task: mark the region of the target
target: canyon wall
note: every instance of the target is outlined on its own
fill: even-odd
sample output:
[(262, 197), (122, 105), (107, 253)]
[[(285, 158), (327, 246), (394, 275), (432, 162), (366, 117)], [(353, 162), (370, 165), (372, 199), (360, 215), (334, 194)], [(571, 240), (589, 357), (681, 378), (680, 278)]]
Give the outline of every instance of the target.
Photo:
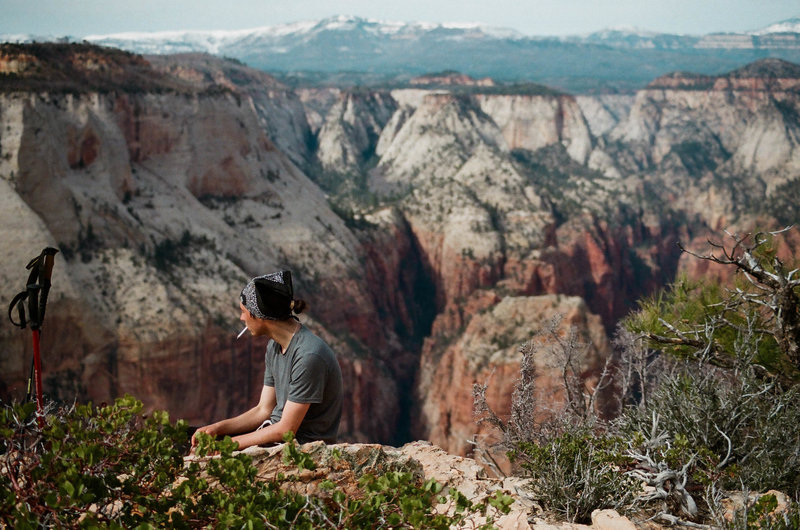
[[(488, 83), (467, 82), (469, 90), (415, 87), (392, 90), (289, 89), (262, 72), (208, 56), (178, 56), (146, 60), (101, 49), (61, 45), (54, 56), (73, 70), (72, 81), (56, 81), (53, 55), (37, 55), (38, 48), (4, 52), (0, 71), (14, 71), (14, 80), (0, 81), (0, 228), (6, 255), (0, 267), (0, 285), (7, 300), (23, 288), (25, 262), (47, 245), (60, 248), (43, 341), (47, 393), (57, 398), (107, 400), (126, 391), (192, 422), (206, 422), (242, 410), (258, 398), (264, 343), (248, 338), (233, 340), (239, 329), (236, 295), (249, 277), (286, 266), (294, 271), (297, 295), (311, 302), (304, 322), (330, 342), (339, 355), (347, 385), (342, 438), (395, 443), (425, 437), (459, 454), (468, 451), (467, 439), (482, 432), (471, 420), (471, 384), (491, 381), (491, 404), (507, 411), (519, 362), (518, 347), (558, 313), (586, 339), (581, 376), (590, 383), (610, 353), (607, 337), (637, 299), (671, 280), (681, 265), (677, 242), (699, 242), (719, 228), (750, 229), (757, 219), (775, 225), (783, 220), (768, 209), (797, 185), (800, 101), (797, 66), (766, 61), (716, 79), (668, 75), (632, 97), (577, 98), (547, 90), (505, 93)], [(7, 325), (0, 329), (3, 397), (21, 395), (30, 357), (28, 335)], [(538, 386), (558, 403), (552, 367), (540, 365)]]
[[(45, 245), (60, 248), (43, 337), (45, 392), (54, 398), (105, 401), (126, 392), (140, 396), (150, 408), (164, 408), (193, 422), (207, 422), (250, 407), (259, 396), (265, 344), (246, 337), (238, 341), (238, 292), (249, 277), (286, 266), (295, 272), (297, 294), (311, 303), (306, 323), (335, 344), (346, 376), (348, 412), (341, 430), (344, 438), (392, 441), (398, 412), (395, 376), (386, 361), (402, 357), (403, 347), (392, 327), (377, 325), (375, 316), (383, 311), (365, 272), (365, 251), (356, 236), (330, 208), (321, 191), (274, 144), (263, 129), (253, 101), (246, 94), (224, 90), (209, 92), (200, 87), (178, 93), (90, 92), (76, 94), (18, 91), (0, 95), (0, 153), (3, 194), (3, 296), (7, 300), (24, 287), (24, 264)], [(20, 396), (28, 376), (29, 335), (8, 325), (2, 327), (4, 396)], [(390, 272), (414, 283), (413, 272)], [(390, 244), (403, 261), (402, 249)], [(407, 300), (399, 295), (394, 306)]]

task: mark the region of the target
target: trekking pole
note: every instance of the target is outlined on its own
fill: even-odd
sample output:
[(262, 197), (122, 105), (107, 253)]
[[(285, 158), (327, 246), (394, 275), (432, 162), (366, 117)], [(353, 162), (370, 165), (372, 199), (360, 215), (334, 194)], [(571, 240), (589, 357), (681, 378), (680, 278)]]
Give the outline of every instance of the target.
[[(24, 329), (29, 321), (32, 332), (33, 350), (33, 378), (35, 382), (36, 400), (40, 427), (43, 426), (43, 401), (41, 355), (40, 350), (40, 332), (45, 314), (47, 300), (51, 284), (52, 271), (54, 263), (54, 257), (58, 250), (47, 246), (39, 255), (31, 260), (26, 267), (30, 272), (25, 290), (16, 295), (9, 306), (9, 318), (14, 325)], [(15, 306), (17, 307), (19, 322), (15, 322), (12, 315)], [(26, 321), (24, 301), (28, 301), (28, 318)], [(29, 379), (28, 388), (28, 399), (30, 399), (31, 391), (31, 383)]]

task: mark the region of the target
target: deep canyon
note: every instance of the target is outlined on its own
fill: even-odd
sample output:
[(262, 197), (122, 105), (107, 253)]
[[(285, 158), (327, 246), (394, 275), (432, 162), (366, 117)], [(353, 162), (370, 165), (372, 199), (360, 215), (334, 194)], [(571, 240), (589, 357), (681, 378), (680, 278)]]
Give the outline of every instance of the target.
[[(304, 323), (329, 341), (338, 355), (346, 382), (342, 439), (396, 444), (422, 437), (458, 455), (469, 452), (467, 440), (477, 433), (471, 410), (472, 384), (491, 380), (489, 400), (498, 411), (507, 408), (519, 364), (518, 347), (557, 314), (578, 330), (586, 345), (581, 365), (585, 379), (593, 378), (611, 352), (610, 339), (620, 318), (679, 273), (706, 274), (679, 251), (678, 242), (696, 249), (722, 232), (782, 227), (797, 221), (800, 180), (800, 66), (770, 58), (718, 77), (671, 73), (633, 94), (572, 95), (536, 86), (506, 90), (454, 74), (449, 86), (439, 77), (420, 77), (413, 88), (290, 87), (240, 63), (204, 55), (140, 56), (85, 44), (0, 46), (0, 236), (5, 254), (0, 267), (0, 291), (8, 302), (25, 285), (25, 264), (45, 246), (59, 247), (42, 342), (46, 394), (57, 399), (107, 401), (126, 392), (197, 425), (242, 411), (259, 396), (265, 343), (251, 338), (239, 339), (237, 294), (249, 277), (285, 267), (293, 270), (296, 295), (310, 302)], [(24, 395), (31, 354), (30, 336), (7, 324), (0, 328), (0, 393), (4, 400)], [(558, 400), (552, 363), (541, 358), (538, 387)]]

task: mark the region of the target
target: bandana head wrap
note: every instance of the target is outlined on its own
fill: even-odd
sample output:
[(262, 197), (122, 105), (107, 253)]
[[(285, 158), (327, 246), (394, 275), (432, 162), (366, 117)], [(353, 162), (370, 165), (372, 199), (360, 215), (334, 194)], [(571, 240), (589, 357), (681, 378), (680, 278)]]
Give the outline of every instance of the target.
[(292, 317), (293, 292), (291, 272), (287, 270), (280, 271), (256, 277), (250, 280), (241, 292), (241, 301), (254, 317), (269, 320), (284, 320)]

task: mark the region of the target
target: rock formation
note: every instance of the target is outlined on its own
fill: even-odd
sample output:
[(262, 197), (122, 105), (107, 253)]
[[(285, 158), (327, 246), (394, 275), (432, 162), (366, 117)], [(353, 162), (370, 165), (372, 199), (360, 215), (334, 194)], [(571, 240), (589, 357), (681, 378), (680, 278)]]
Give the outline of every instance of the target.
[(582, 111), (573, 97), (564, 95), (555, 96), (503, 95), (479, 95), (478, 100), (482, 109), (501, 129), (509, 149), (521, 149), (535, 151), (546, 146), (561, 143), (571, 158), (580, 163), (585, 163), (592, 149), (592, 137)]
[[(472, 389), (474, 384), (488, 384), (487, 400), (492, 409), (505, 416), (510, 411), (512, 394), (520, 371), (520, 346), (555, 319), (562, 316), (561, 325), (562, 334), (569, 327), (575, 327), (584, 345), (579, 352), (580, 377), (590, 379), (598, 375), (610, 348), (600, 318), (590, 313), (581, 298), (550, 295), (531, 297), (500, 297), (496, 292), (488, 291), (474, 295), (466, 305), (470, 317), (461, 336), (435, 335), (424, 344), (417, 389), (422, 397), (418, 419), (420, 436), (454, 454), (469, 454), (472, 449), (471, 441), (479, 441), (487, 446), (498, 437), (492, 427), (474, 426)], [(542, 345), (541, 355), (536, 356), (536, 399), (551, 404), (555, 415), (565, 400), (558, 355), (553, 351), (554, 343)]]
[(800, 82), (800, 67), (775, 59), (769, 59), (719, 77), (711, 77), (677, 74), (659, 78), (638, 93), (628, 119), (611, 132), (612, 139), (629, 144), (637, 159), (636, 163), (627, 167), (626, 172), (636, 167), (651, 174), (651, 184), (659, 187), (664, 198), (673, 203), (673, 207), (700, 216), (706, 225), (718, 230), (732, 223), (745, 212), (769, 211), (762, 201), (779, 195), (778, 190), (795, 180), (800, 164), (800, 131), (798, 123), (798, 86)]
[[(126, 391), (175, 416), (203, 423), (241, 410), (258, 397), (264, 342), (232, 339), (238, 331), (236, 294), (248, 277), (285, 266), (295, 271), (296, 293), (311, 303), (305, 322), (335, 347), (348, 383), (343, 438), (395, 443), (428, 436), (455, 452), (466, 452), (463, 440), (474, 434), (469, 395), (472, 382), (492, 376), (497, 407), (506, 406), (515, 375), (516, 347), (555, 313), (561, 313), (587, 337), (584, 378), (590, 382), (609, 353), (605, 336), (640, 297), (672, 279), (680, 264), (676, 241), (700, 241), (712, 231), (729, 226), (748, 229), (759, 214), (774, 225), (797, 214), (790, 198), (797, 188), (800, 101), (797, 66), (768, 60), (714, 79), (683, 74), (660, 78), (634, 97), (575, 98), (536, 86), (505, 88), (448, 75), (448, 86), (417, 85), (385, 91), (313, 88), (295, 91), (243, 65), (201, 55), (149, 58), (83, 45), (3, 46), (0, 58), (0, 118), (0, 231), (6, 255), (0, 267), (0, 283), (7, 300), (21, 289), (26, 261), (47, 245), (60, 247), (43, 341), (47, 393), (57, 398), (107, 400)], [(6, 325), (0, 332), (5, 354), (0, 360), (2, 396), (20, 396), (28, 371), (28, 336)], [(542, 366), (540, 388), (548, 388), (548, 371)]]
[(359, 174), (364, 166), (373, 157), (378, 137), (398, 106), (389, 94), (374, 92), (359, 93), (355, 92), (345, 92), (335, 104), (329, 109), (324, 123), (319, 133), (317, 156), (324, 170), (330, 172)]
[[(232, 340), (238, 330), (237, 293), (248, 277), (286, 266), (296, 271), (297, 293), (311, 303), (310, 325), (335, 343), (349, 381), (347, 399), (351, 407), (342, 430), (345, 438), (392, 440), (397, 411), (395, 384), (383, 360), (393, 358), (400, 346), (392, 328), (378, 326), (370, 289), (362, 277), (360, 244), (341, 219), (331, 211), (321, 192), (267, 137), (253, 103), (245, 94), (218, 89), (209, 93), (202, 85), (179, 93), (57, 93), (14, 91), (0, 95), (0, 118), (4, 213), (4, 291), (8, 298), (23, 287), (21, 273), (31, 254), (50, 244), (61, 249), (44, 334), (46, 393), (55, 398), (104, 400), (126, 392), (142, 397), (149, 407), (164, 408), (193, 422), (208, 421), (243, 409), (258, 398), (264, 343)], [(9, 326), (3, 327), (3, 341), (14, 355), (3, 356), (3, 380), (7, 392), (18, 396), (27, 376), (29, 355), (23, 352), (26, 336)], [(71, 48), (56, 48), (70, 58)]]

